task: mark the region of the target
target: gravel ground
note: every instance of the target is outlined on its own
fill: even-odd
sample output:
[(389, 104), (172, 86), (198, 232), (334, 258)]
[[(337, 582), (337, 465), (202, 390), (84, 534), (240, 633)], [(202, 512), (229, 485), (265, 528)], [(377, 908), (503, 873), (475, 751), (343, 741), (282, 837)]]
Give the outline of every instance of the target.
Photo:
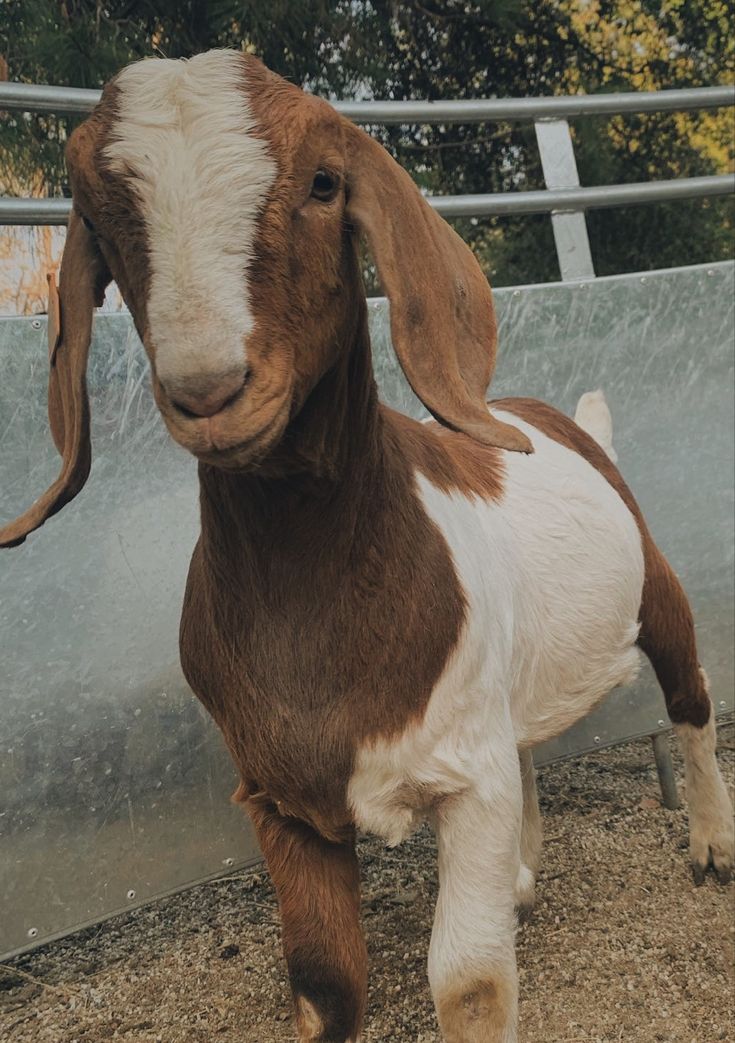
[[(735, 1041), (733, 955), (735, 928), (734, 887), (721, 888), (711, 877), (701, 889), (692, 885), (687, 863), (686, 813), (663, 810), (648, 740), (543, 768), (538, 783), (547, 836), (536, 913), (518, 932), (522, 1043), (658, 1043), (709, 1043), (720, 1040)], [(285, 967), (280, 954), (277, 914), (273, 893), (265, 874), (251, 871), (215, 881), (44, 947), (0, 968), (0, 1039), (20, 1043), (100, 1043), (111, 1039), (136, 1043), (283, 1043), (294, 1040)], [(361, 841), (364, 923), (372, 960), (365, 1043), (440, 1043), (424, 971), (437, 883), (433, 837), (426, 828), (397, 850), (389, 851), (372, 838)], [(735, 764), (735, 727), (720, 728), (720, 759), (732, 786)]]

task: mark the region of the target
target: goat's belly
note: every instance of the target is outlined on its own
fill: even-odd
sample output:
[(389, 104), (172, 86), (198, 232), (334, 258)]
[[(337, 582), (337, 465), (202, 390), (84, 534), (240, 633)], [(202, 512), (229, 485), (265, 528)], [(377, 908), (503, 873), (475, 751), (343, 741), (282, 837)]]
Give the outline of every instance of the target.
[(464, 642), (486, 648), (488, 658), (502, 653), (504, 681), (498, 677), (497, 664), (486, 663), (487, 675), (505, 687), (518, 744), (533, 745), (559, 733), (584, 714), (613, 688), (631, 682), (638, 670), (637, 632), (644, 576), (642, 541), (635, 518), (605, 478), (579, 454), (557, 443), (517, 417), (498, 413), (499, 417), (519, 425), (534, 441), (534, 455), (506, 454), (506, 475), (502, 499), (494, 503), (476, 500), (462, 503), (423, 483), (424, 503), (449, 543), (470, 607)]
[(422, 723), (391, 741), (371, 744), (359, 752), (349, 791), (357, 822), (395, 842), (408, 834), (424, 810), (436, 800), (470, 785), (493, 786), (491, 781), (517, 769), (515, 746), (531, 746), (564, 730), (616, 686), (631, 682), (637, 672), (639, 657), (636, 645), (644, 572), (642, 545), (636, 521), (614, 488), (583, 458), (516, 418), (498, 414), (528, 432), (536, 448), (532, 457), (507, 453), (504, 492), (495, 502), (442, 491), (420, 474), (417, 479), (425, 509), (445, 537), (467, 600), (467, 615), (460, 641), (431, 697)]
[(644, 575), (643, 546), (637, 522), (623, 500), (601, 474), (580, 455), (543, 436), (527, 425), (538, 455), (531, 468), (523, 468), (517, 459), (509, 459), (506, 507), (518, 553), (518, 572), (516, 582), (513, 671), (510, 693), (512, 718), (519, 746), (532, 746), (559, 733), (586, 713), (612, 689), (632, 682), (640, 668), (637, 642)]

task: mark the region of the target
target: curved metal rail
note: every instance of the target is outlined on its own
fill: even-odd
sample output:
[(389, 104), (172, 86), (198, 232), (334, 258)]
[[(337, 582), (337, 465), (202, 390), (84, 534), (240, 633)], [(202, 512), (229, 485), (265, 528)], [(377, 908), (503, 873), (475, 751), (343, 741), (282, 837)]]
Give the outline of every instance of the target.
[[(585, 220), (585, 210), (727, 194), (735, 192), (735, 175), (726, 175), (623, 185), (580, 187), (568, 117), (718, 108), (735, 104), (735, 85), (702, 88), (538, 98), (425, 101), (378, 101), (332, 102), (337, 110), (358, 124), (443, 124), (500, 121), (533, 121), (547, 190), (522, 192), (431, 197), (427, 200), (442, 215), (449, 218), (550, 212), (562, 280), (592, 279), (595, 274)], [(97, 90), (18, 83), (0, 83), (0, 110), (82, 115), (93, 108), (102, 93)], [(0, 224), (27, 225), (57, 225), (65, 223), (72, 203), (67, 199), (22, 199), (0, 198)]]
[[(523, 192), (426, 197), (431, 206), (443, 216), (450, 218), (542, 213), (560, 214), (575, 213), (582, 209), (594, 209), (660, 202), (689, 198), (720, 196), (735, 193), (735, 174), (722, 175), (645, 183), (633, 183), (621, 185), (539, 190)], [(70, 198), (28, 199), (0, 198), (0, 224), (19, 225), (64, 225), (73, 206)]]
[[(335, 108), (354, 122), (362, 124), (465, 123), (504, 120), (530, 121), (540, 119), (664, 111), (682, 111), (735, 105), (735, 86), (723, 85), (704, 88), (675, 89), (658, 91), (507, 99), (502, 98), (431, 101), (358, 101), (332, 102)], [(89, 112), (100, 99), (101, 90), (11, 82), (0, 84), (0, 109), (61, 114), (81, 114)]]

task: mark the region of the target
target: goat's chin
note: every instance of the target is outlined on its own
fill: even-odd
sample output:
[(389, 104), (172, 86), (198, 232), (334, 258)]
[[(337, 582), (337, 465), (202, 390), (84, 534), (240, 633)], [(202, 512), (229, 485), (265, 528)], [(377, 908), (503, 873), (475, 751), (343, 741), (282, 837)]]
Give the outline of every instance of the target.
[(211, 418), (187, 418), (179, 416), (173, 410), (162, 408), (163, 417), (169, 432), (176, 442), (203, 463), (228, 471), (247, 471), (256, 469), (281, 440), (289, 420), (289, 400), (285, 399), (266, 411), (268, 415), (248, 416), (238, 416), (236, 411), (227, 411), (229, 415), (218, 414)]
[(280, 439), (280, 435), (270, 438), (258, 437), (246, 443), (234, 446), (228, 449), (205, 451), (193, 451), (193, 455), (201, 462), (220, 469), (235, 472), (246, 472), (258, 469), (262, 462), (277, 444)]

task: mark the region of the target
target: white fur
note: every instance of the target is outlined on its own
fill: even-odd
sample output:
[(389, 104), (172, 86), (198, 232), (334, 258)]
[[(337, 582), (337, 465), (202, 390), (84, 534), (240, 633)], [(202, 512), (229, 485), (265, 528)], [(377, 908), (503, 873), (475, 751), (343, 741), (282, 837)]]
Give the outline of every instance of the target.
[[(639, 667), (636, 643), (644, 570), (641, 540), (635, 519), (608, 482), (583, 458), (512, 415), (495, 414), (522, 429), (534, 442), (534, 455), (506, 453), (504, 493), (498, 502), (441, 491), (420, 474), (416, 479), (427, 513), (445, 537), (468, 603), (466, 622), (458, 644), (432, 694), (424, 718), (395, 739), (369, 742), (359, 751), (348, 793), (358, 826), (383, 836), (391, 845), (400, 842), (428, 812), (435, 817), (439, 835), (441, 889), (430, 953), (430, 978), (437, 1003), (462, 980), (499, 980), (514, 1004), (513, 907), (518, 883), (528, 893), (529, 882), (521, 869), (520, 842), (523, 795), (517, 747), (528, 748), (564, 730), (616, 686), (631, 682)], [(509, 1021), (507, 1040), (516, 1038)]]
[(606, 480), (585, 460), (516, 417), (497, 412), (499, 418), (515, 424), (532, 437), (534, 455), (505, 454), (505, 491), (497, 503), (438, 490), (422, 474), (416, 477), (427, 512), (447, 540), (469, 607), (461, 639), (432, 695), (423, 721), (392, 741), (368, 745), (360, 751), (349, 795), (359, 824), (395, 843), (405, 838), (433, 800), (479, 783), (498, 757), (498, 747), (509, 739), (513, 748), (533, 746), (563, 731), (615, 687), (633, 680), (640, 658), (635, 645), (644, 572), (641, 539), (634, 517)]
[(716, 761), (716, 735), (713, 707), (708, 722), (702, 729), (689, 724), (676, 725), (675, 730), (681, 746), (684, 759), (690, 834), (690, 857), (699, 879), (710, 861), (718, 872), (729, 871), (735, 858), (735, 828), (729, 796)]
[[(534, 455), (506, 454), (505, 491), (498, 502), (442, 491), (420, 474), (415, 478), (427, 513), (444, 536), (467, 600), (467, 617), (459, 643), (433, 693), (422, 721), (393, 739), (369, 743), (360, 750), (349, 786), (350, 804), (359, 826), (398, 844), (427, 813), (437, 823), (441, 885), (430, 955), (430, 978), (437, 1006), (466, 986), (468, 1010), (474, 982), (491, 981), (508, 1000), (503, 1040), (515, 1040), (516, 981), (513, 948), (513, 908), (516, 898), (532, 898), (533, 871), (519, 860), (523, 795), (517, 747), (528, 748), (565, 729), (617, 685), (631, 682), (638, 669), (638, 614), (643, 584), (643, 554), (636, 520), (607, 481), (580, 456), (514, 416), (495, 413), (531, 436)], [(460, 999), (456, 1013), (462, 1022), (465, 999)], [(529, 847), (536, 849), (539, 837), (528, 835)], [(468, 1020), (464, 1039), (474, 1039)]]
[(264, 141), (253, 136), (253, 122), (245, 88), (242, 55), (224, 50), (197, 55), (189, 61), (152, 58), (129, 65), (117, 77), (119, 117), (106, 153), (113, 170), (132, 176), (147, 230), (151, 276), (148, 304), (148, 323), (158, 376), (166, 384), (185, 383), (246, 368), (246, 338), (253, 328), (246, 273), (252, 257), (257, 218), (277, 170)]
[[(440, 802), (432, 816), (437, 834), (440, 885), (428, 957), (428, 976), (444, 1038), (459, 1043), (483, 1043), (488, 1039), (501, 1039), (503, 1043), (516, 1043), (517, 1005), (517, 980), (514, 943), (515, 925), (515, 886), (519, 871), (519, 840), (522, 804), (517, 754), (511, 741), (495, 750), (492, 764), (487, 763), (484, 781)], [(487, 1020), (472, 1001), (478, 983), (490, 983), (504, 1000), (496, 1005), (503, 1013), (492, 1020), (503, 1022), (501, 1036), (488, 1034)], [(491, 1014), (496, 1003), (492, 1001), (486, 1013)]]
[(587, 392), (580, 397), (574, 417), (576, 423), (592, 437), (597, 441), (613, 463), (617, 463), (618, 458), (612, 442), (613, 431), (611, 414), (604, 395), (601, 390)]

